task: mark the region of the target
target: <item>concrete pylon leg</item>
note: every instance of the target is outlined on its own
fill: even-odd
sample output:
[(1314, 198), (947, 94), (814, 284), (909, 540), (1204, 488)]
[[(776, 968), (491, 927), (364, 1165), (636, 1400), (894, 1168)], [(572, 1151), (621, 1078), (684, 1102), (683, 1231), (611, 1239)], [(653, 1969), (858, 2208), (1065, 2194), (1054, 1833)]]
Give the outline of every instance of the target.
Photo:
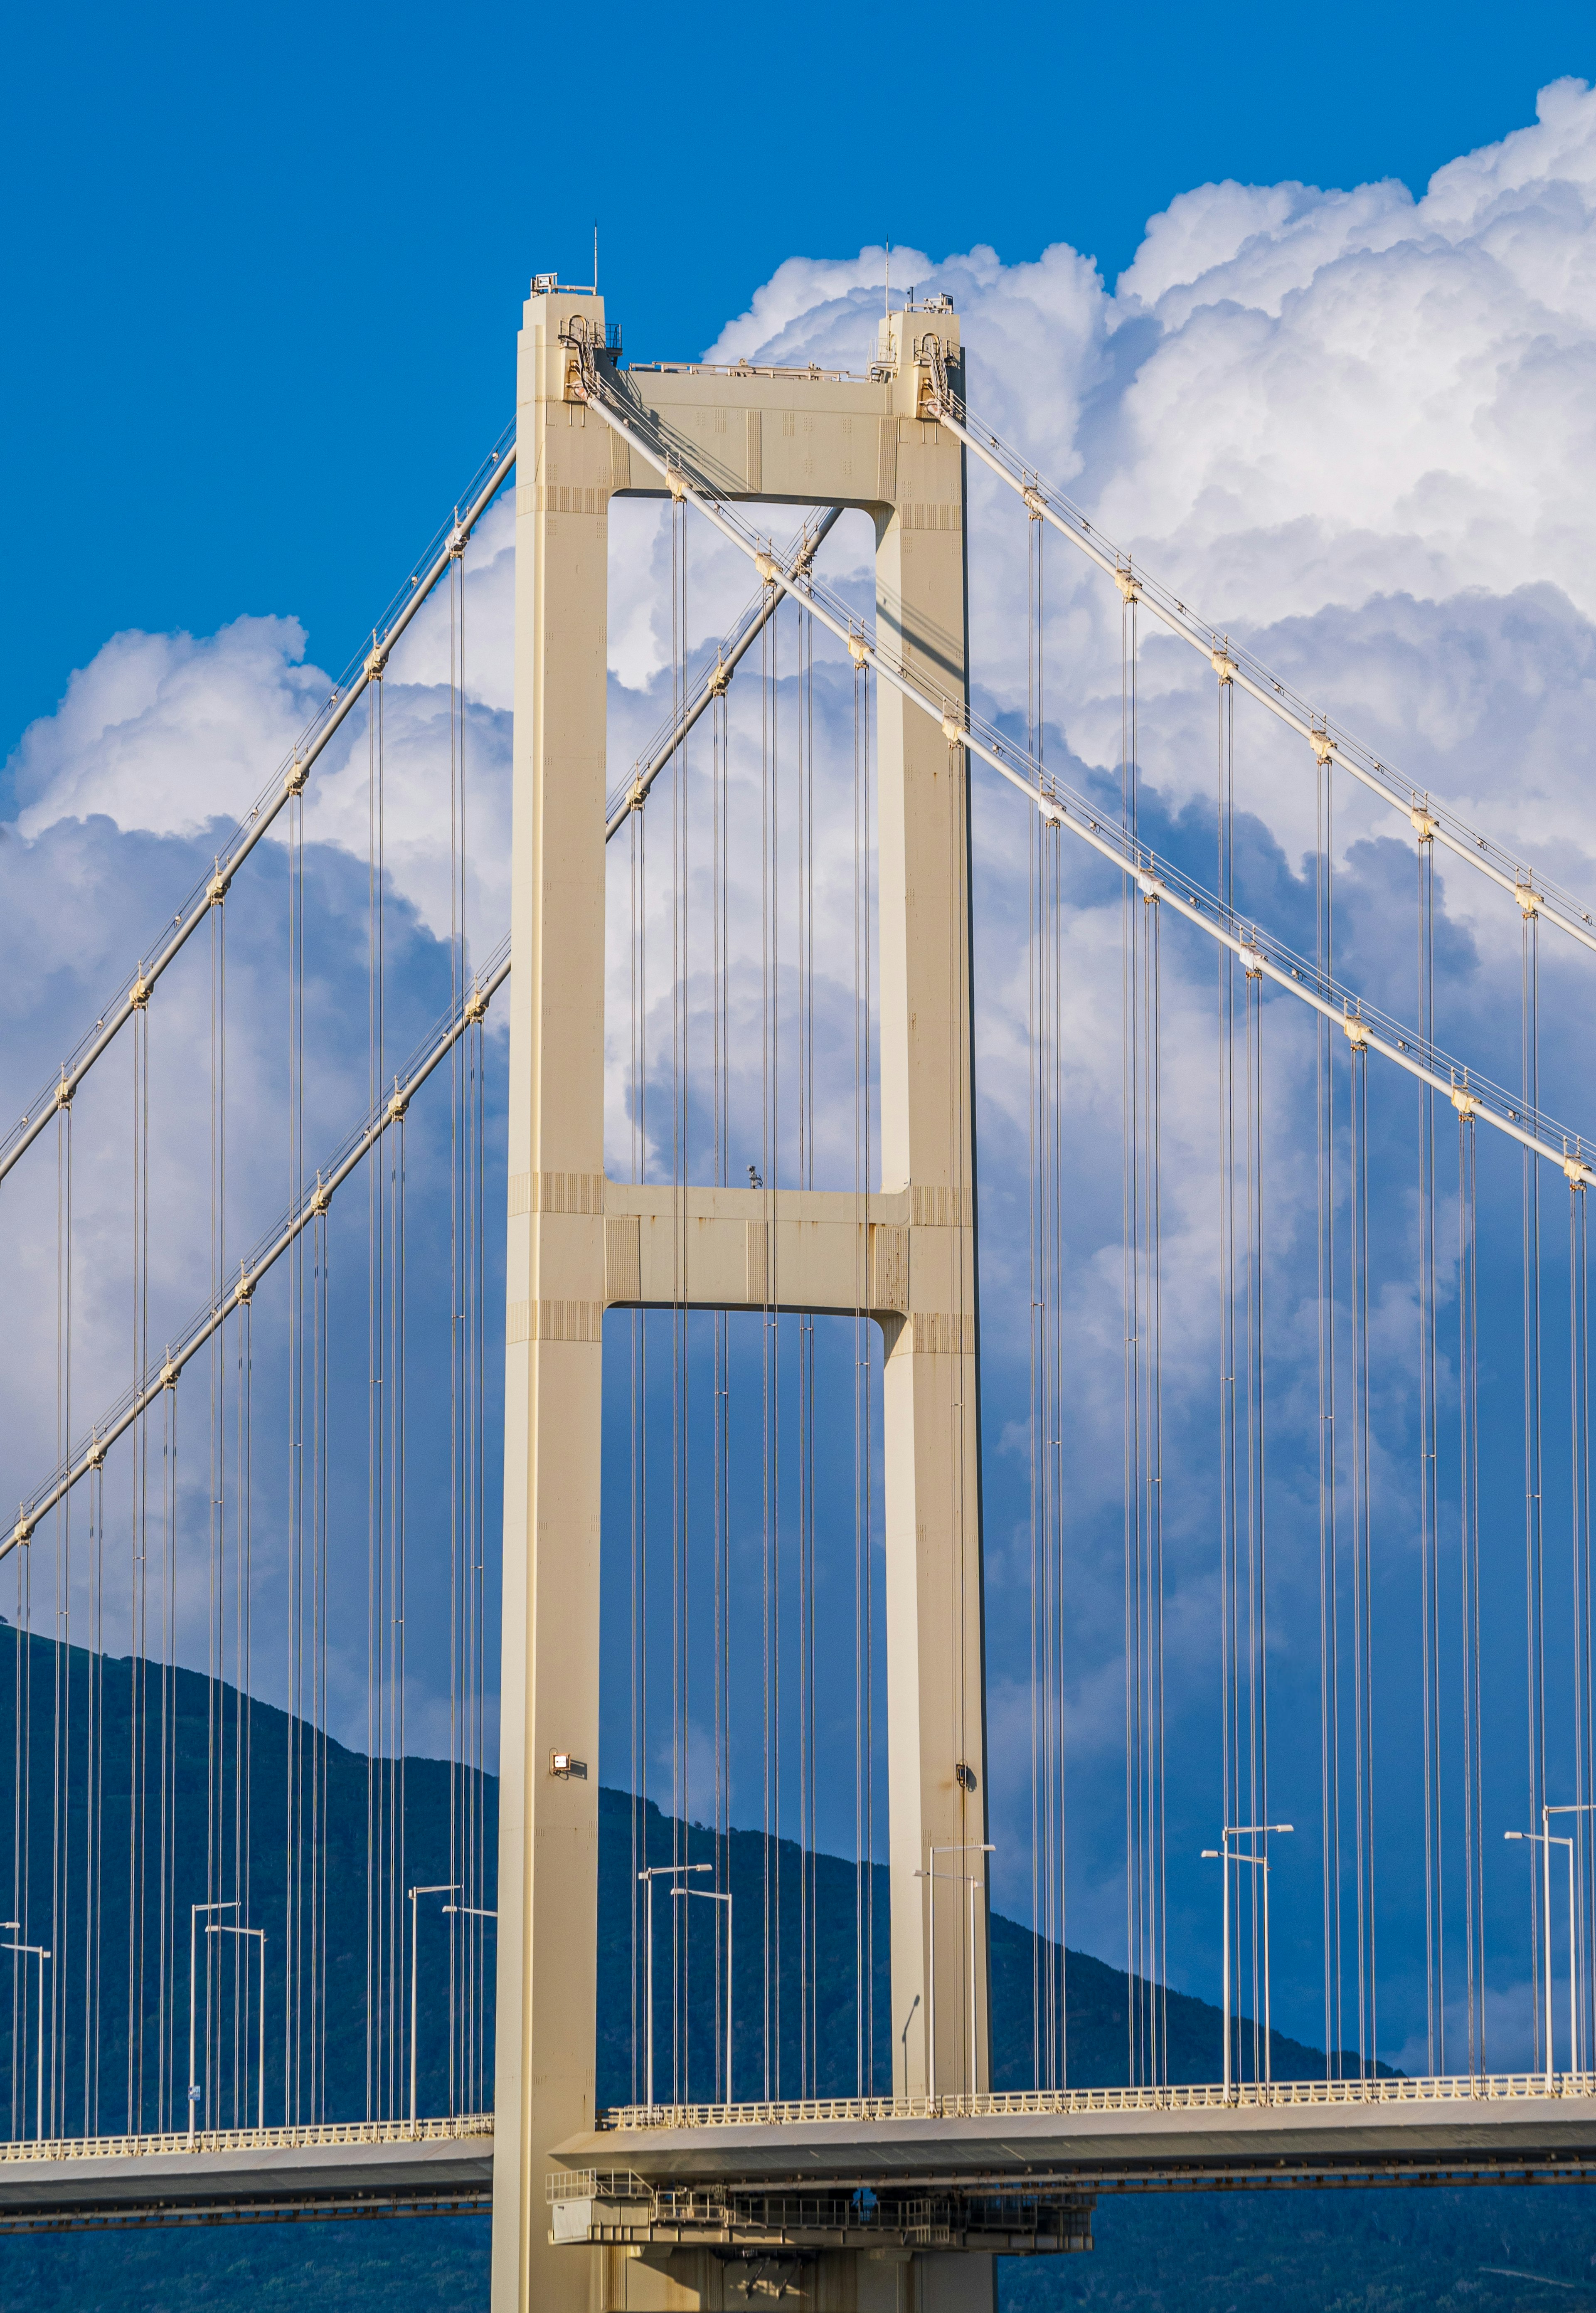
[[(883, 682), (879, 688), (879, 863), (882, 1189), (913, 1184), (908, 1316), (886, 1326), (884, 1422), (894, 2089), (908, 2095), (978, 2091), (989, 2085), (985, 1741), (976, 1323), (974, 1155), (969, 996), (966, 756), (935, 725)], [(877, 536), (877, 635), (924, 673), (961, 716), (966, 689), (962, 450), (933, 422), (899, 418), (896, 506)]]
[[(602, 308), (596, 297), (557, 292), (528, 301), (519, 347), (511, 1029), (497, 2029), (492, 2291), (493, 2313), (585, 2313), (593, 2282), (588, 2259), (550, 2250), (542, 2184), (548, 2147), (594, 2120), (597, 1893), (603, 1139), (604, 826), (609, 434), (565, 395), (567, 352), (558, 340), (574, 315), (602, 336)], [(552, 1772), (553, 1754), (570, 1754), (587, 1772)]]

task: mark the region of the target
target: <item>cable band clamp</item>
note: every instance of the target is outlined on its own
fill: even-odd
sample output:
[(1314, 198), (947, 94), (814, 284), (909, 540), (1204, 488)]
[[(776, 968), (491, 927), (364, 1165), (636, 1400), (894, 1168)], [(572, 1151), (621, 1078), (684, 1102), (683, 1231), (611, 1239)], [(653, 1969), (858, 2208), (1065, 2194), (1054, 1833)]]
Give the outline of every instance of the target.
[(33, 1522), (23, 1515), (19, 1517), (11, 1536), (13, 1545), (24, 1545), (29, 1543), (35, 1530)]
[(1543, 898), (1529, 884), (1515, 883), (1513, 895), (1526, 921), (1537, 916)]
[(1238, 671), (1236, 663), (1223, 648), (1215, 648), (1210, 654), (1212, 665), (1221, 684), (1232, 684)]
[(373, 647), (364, 662), (364, 671), (369, 681), (379, 681), (382, 679), (388, 655), (387, 648), (374, 638)]
[(479, 984), (474, 984), (464, 1007), (464, 1018), (470, 1023), (479, 1022), (487, 1014), (489, 999), (487, 994)]
[(862, 634), (850, 634), (847, 646), (850, 656), (856, 670), (862, 669), (866, 665), (869, 656), (869, 645)]
[(1348, 1015), (1344, 1019), (1344, 1029), (1348, 1041), (1355, 1050), (1367, 1051), (1370, 1041), (1367, 1025), (1356, 1015)]
[(1027, 486), (1022, 492), (1022, 500), (1031, 519), (1038, 520), (1042, 519), (1048, 509), (1047, 503), (1038, 489), (1031, 486)]
[(285, 779), (285, 794), (291, 796), (302, 794), (308, 781), (309, 767), (308, 761), (301, 760), (295, 752), (291, 761), (291, 764)]
[(1262, 951), (1255, 945), (1242, 944), (1236, 952), (1244, 971), (1249, 977), (1261, 977), (1264, 971), (1265, 959)]
[(1325, 729), (1312, 728), (1308, 734), (1312, 750), (1320, 766), (1328, 766), (1333, 758), (1335, 748), (1335, 743)]
[(1114, 576), (1124, 601), (1127, 603), (1133, 603), (1142, 599), (1142, 584), (1128, 567), (1119, 567), (1115, 570)]
[(955, 709), (950, 707), (945, 708), (942, 719), (943, 734), (950, 745), (961, 745), (965, 743), (967, 735), (963, 725)]
[(1566, 1154), (1563, 1160), (1563, 1169), (1572, 1187), (1579, 1191), (1596, 1184), (1596, 1172), (1579, 1156)]
[(1417, 805), (1411, 807), (1409, 816), (1420, 844), (1433, 841), (1437, 831), (1438, 823), (1433, 814)]
[(1481, 1103), (1463, 1086), (1453, 1086), (1451, 1094), (1451, 1101), (1461, 1119), (1469, 1120), (1481, 1113)]
[(1144, 871), (1139, 871), (1136, 875), (1136, 883), (1147, 904), (1156, 904), (1165, 894), (1166, 887), (1158, 878)]

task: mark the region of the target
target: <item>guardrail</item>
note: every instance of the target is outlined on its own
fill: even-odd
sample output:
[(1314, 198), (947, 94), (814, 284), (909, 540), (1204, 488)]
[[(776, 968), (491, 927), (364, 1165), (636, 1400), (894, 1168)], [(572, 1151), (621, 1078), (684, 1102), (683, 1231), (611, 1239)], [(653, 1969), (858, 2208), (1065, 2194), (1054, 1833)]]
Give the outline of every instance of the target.
[(1212, 2110), (1522, 2100), (1596, 2096), (1596, 2072), (1553, 2074), (1536, 2072), (1416, 2078), (1399, 2076), (1335, 2080), (1222, 2085), (1013, 2091), (915, 2098), (846, 2098), (763, 2103), (618, 2107), (607, 2114), (601, 2124), (618, 2132), (792, 2124), (1075, 2115)]
[(399, 2122), (323, 2123), (290, 2127), (230, 2131), (197, 2131), (192, 2140), (185, 2131), (141, 2135), (0, 2142), (0, 2165), (58, 2160), (249, 2150), (270, 2151), (337, 2146), (373, 2145), (420, 2141), (441, 2142), (492, 2137), (495, 2119), (491, 2113)]

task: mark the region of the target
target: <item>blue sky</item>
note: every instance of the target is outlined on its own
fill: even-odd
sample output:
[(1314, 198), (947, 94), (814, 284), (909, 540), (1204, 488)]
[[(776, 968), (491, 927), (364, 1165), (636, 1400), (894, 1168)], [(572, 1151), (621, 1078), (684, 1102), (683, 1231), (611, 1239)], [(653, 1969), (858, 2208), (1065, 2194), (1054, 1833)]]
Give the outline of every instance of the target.
[(534, 268), (587, 278), (596, 217), (605, 292), (638, 358), (696, 355), (784, 258), (907, 241), (934, 256), (988, 242), (1010, 264), (1061, 240), (1096, 259), (1109, 284), (1135, 253), (1145, 220), (1181, 189), (1214, 179), (1347, 185), (1395, 176), (1416, 192), (1441, 163), (1530, 119), (1537, 87), (1596, 67), (1596, 28), (1580, 5), (1316, 8), (1143, 6), (697, 9), (679, 18), (621, 7), (596, 27), (579, 11), (458, 6), (127, 9), (68, 4), (13, 20), (0, 108), (8, 167), (1, 268), (11, 349), (0, 382), (0, 453), (8, 535), (0, 677), (0, 758), (113, 630), (211, 630), (243, 611), (294, 613), (319, 661), (338, 664), (509, 411), (517, 303)]

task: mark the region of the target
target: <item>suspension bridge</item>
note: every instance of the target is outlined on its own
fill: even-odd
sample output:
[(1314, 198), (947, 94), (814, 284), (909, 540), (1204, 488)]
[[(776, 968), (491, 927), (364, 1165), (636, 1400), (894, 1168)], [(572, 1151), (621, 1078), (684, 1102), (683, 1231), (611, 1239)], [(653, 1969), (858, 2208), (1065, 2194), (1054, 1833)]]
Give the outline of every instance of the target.
[[(120, 987), (0, 1144), (9, 1301), (30, 1387), (7, 1418), (26, 1491), (1, 1554), (13, 1796), (0, 2229), (484, 2209), (492, 2203), (495, 2309), (699, 2305), (793, 2293), (821, 2307), (990, 2302), (995, 2256), (1089, 2248), (1095, 2199), (1109, 2192), (1583, 2177), (1596, 2166), (1596, 1649), (1592, 1647), (1586, 1192), (1596, 1178), (1580, 1124), (1542, 1104), (1542, 938), (1583, 970), (1596, 927), (1575, 894), (1415, 786), (1131, 558), (970, 410), (959, 320), (943, 297), (890, 303), (860, 375), (814, 367), (627, 364), (593, 288), (539, 277), (524, 309), (515, 417), (339, 682)], [(1115, 2081), (1083, 2084), (1065, 1966), (1066, 1770), (1089, 1611), (1086, 1497), (1111, 1496), (1122, 1564), (1124, 2004)], [(1194, 1725), (1169, 1687), (1202, 1576), (1221, 2015), (1215, 2078), (1180, 2080), (1171, 2054), (1171, 1788)], [(1106, 1473), (1084, 1401), (1079, 1267), (1082, 1013), (1118, 1033), (1118, 1266), (1097, 1379), (1116, 1401), (1117, 1467)], [(660, 502), (669, 558), (671, 703), (618, 779), (609, 730), (612, 505)], [(1064, 777), (1043, 579), (1059, 538), (1118, 614), (1118, 742), (1112, 779)], [(1238, 733), (1285, 750), (1315, 825), (1304, 919), (1271, 918), (1238, 839)], [(1030, 1744), (1023, 2085), (995, 2086), (994, 1788)], [(981, 1010), (972, 895), (986, 862), (1023, 906), (1012, 945), (1009, 1169), (977, 1174)], [(1521, 1025), (1484, 1052), (1443, 1047), (1449, 998), (1438, 863), (1482, 883), (1476, 934), (1513, 944)], [(508, 871), (467, 673), (473, 560), (513, 545)], [(1024, 564), (1026, 698), (1000, 708), (971, 665), (971, 479)], [(991, 1577), (982, 1532), (995, 1438), (1019, 1438), (1026, 1621), (993, 1741)], [(1147, 784), (1175, 644), (1188, 646), (1214, 763), (1212, 812), (1161, 816)], [(1276, 2079), (1271, 1878), (1317, 1890), (1290, 1915), (1300, 1988), (1322, 1977), (1322, 2064)], [(1411, 857), (1411, 925), (1391, 954), (1341, 894), (1350, 825)], [(1521, 1625), (1513, 1823), (1498, 1823), (1497, 1603), (1511, 1526)], [(1528, 2053), (1492, 2069), (1504, 1829)], [(688, 557), (745, 571), (747, 600), (709, 653)], [(328, 851), (363, 833), (364, 954), (345, 939)], [(1179, 1232), (1167, 1147), (1205, 1149), (1203, 1229)], [(850, 520), (873, 527), (873, 574), (826, 576)], [(1085, 915), (1110, 925), (1115, 995), (1077, 943)], [(1493, 1313), (1515, 1293), (1510, 1390)], [(770, 503), (801, 510), (791, 538), (759, 526)], [(433, 895), (399, 895), (423, 843)]]

